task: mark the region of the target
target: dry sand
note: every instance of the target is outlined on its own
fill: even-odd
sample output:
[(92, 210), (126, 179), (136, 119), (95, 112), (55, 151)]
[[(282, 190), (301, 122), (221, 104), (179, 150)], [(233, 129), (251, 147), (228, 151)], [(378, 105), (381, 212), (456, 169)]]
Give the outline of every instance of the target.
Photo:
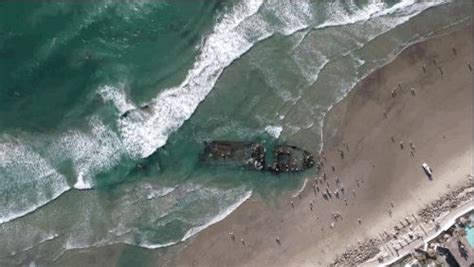
[[(407, 216), (418, 211), (448, 189), (466, 181), (466, 175), (472, 172), (473, 115), (472, 74), (468, 67), (472, 60), (472, 26), (468, 25), (460, 30), (413, 45), (406, 49), (390, 63), (370, 75), (352, 90), (346, 98), (332, 109), (326, 118), (324, 135), (326, 160), (322, 160), (333, 198), (326, 200), (318, 193), (314, 194), (312, 186), (316, 182), (311, 179), (299, 198), (282, 197), (282, 202), (275, 206), (270, 206), (253, 197), (226, 219), (202, 232), (182, 248), (170, 264), (180, 266), (327, 266), (350, 246), (376, 235), (383, 230), (391, 227)], [(421, 168), (421, 162), (427, 162), (434, 170), (433, 181), (428, 180)], [(335, 196), (336, 176), (340, 178), (345, 190), (338, 200)], [(321, 192), (327, 187), (321, 176), (317, 181)], [(410, 141), (415, 145), (414, 158), (410, 154)], [(332, 212), (339, 212), (342, 218), (335, 221)], [(344, 160), (339, 155), (339, 149), (344, 150)], [(229, 232), (234, 232), (235, 241), (230, 237)], [(391, 208), (393, 212), (391, 218), (387, 210)], [(392, 98), (392, 90), (396, 90), (396, 96)], [(293, 209), (290, 204), (291, 200), (295, 204)], [(415, 88), (415, 95), (410, 91)]]

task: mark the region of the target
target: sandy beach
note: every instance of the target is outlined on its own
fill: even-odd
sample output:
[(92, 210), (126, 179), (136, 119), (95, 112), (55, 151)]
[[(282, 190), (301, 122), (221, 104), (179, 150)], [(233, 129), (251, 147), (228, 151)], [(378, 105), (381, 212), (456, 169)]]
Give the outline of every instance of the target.
[[(292, 197), (293, 191), (282, 197), (279, 203), (270, 204), (253, 197), (222, 221), (203, 231), (181, 248), (168, 264), (178, 266), (328, 266), (349, 247), (374, 237), (384, 229), (389, 229), (406, 217), (417, 212), (444, 193), (468, 181), (466, 175), (472, 174), (472, 144), (473, 140), (472, 109), (472, 24), (461, 26), (456, 30), (410, 46), (391, 62), (374, 72), (357, 85), (341, 102), (334, 106), (325, 119), (324, 144), (320, 177), (309, 178), (306, 188), (299, 196)], [(428, 163), (434, 171), (433, 180), (428, 179), (421, 167), (422, 162)]]

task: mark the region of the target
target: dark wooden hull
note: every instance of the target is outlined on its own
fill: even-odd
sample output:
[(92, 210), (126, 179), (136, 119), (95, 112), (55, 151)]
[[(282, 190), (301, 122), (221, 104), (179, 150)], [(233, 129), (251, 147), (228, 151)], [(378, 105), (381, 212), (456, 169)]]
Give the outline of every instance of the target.
[(305, 170), (314, 166), (314, 159), (310, 152), (295, 146), (288, 146), (286, 145), (280, 146), (273, 150), (271, 165), (266, 166), (266, 149), (262, 144), (249, 142), (235, 141), (210, 141), (204, 143), (204, 150), (201, 156), (201, 161), (214, 164), (221, 164), (235, 166), (242, 166), (249, 170), (266, 171), (270, 171), (274, 173), (289, 172), (297, 172)]

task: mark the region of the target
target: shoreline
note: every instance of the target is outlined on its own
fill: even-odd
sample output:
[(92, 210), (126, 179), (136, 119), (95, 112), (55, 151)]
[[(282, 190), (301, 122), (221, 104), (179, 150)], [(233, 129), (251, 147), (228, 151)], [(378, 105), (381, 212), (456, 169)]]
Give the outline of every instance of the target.
[[(273, 208), (253, 197), (245, 202), (224, 220), (204, 230), (179, 249), (176, 257), (170, 260), (177, 265), (215, 266), (223, 264), (229, 266), (282, 265), (297, 266), (330, 264), (333, 257), (345, 251), (344, 246), (356, 243), (373, 235), (374, 227), (367, 225), (366, 220), (380, 228), (391, 224), (386, 213), (387, 208), (371, 205), (374, 201), (380, 204), (390, 202), (387, 198), (393, 196), (396, 208), (405, 207), (392, 213), (394, 218), (402, 218), (408, 212), (417, 211), (439, 192), (444, 192), (446, 186), (459, 184), (463, 178), (459, 176), (450, 179), (440, 171), (454, 168), (458, 174), (473, 169), (467, 164), (461, 167), (459, 162), (470, 162), (471, 147), (464, 151), (466, 142), (471, 143), (469, 133), (472, 129), (467, 122), (464, 128), (460, 123), (454, 125), (438, 122), (453, 122), (444, 115), (427, 117), (430, 122), (426, 127), (433, 130), (427, 133), (412, 126), (413, 121), (432, 113), (429, 101), (444, 101), (446, 93), (442, 89), (452, 73), (440, 75), (429, 65), (429, 74), (422, 75), (419, 61), (425, 57), (436, 58), (442, 67), (467, 69), (461, 56), (453, 59), (448, 50), (441, 55), (435, 53), (438, 46), (447, 50), (451, 41), (457, 41), (458, 53), (470, 53), (471, 49), (464, 47), (472, 45), (472, 38), (467, 45), (463, 32), (468, 32), (473, 26), (469, 24), (460, 26), (442, 36), (436, 35), (406, 48), (392, 60), (366, 77), (330, 110), (325, 128), (338, 129), (335, 133), (325, 135), (324, 151), (327, 157), (322, 172), (327, 172), (331, 188), (335, 187), (335, 175), (340, 176), (343, 183), (353, 183), (346, 187), (346, 205), (339, 199), (323, 200), (316, 187), (324, 188), (323, 178), (317, 176), (314, 182), (308, 179), (313, 189), (307, 186), (297, 198), (291, 198), (291, 191)], [(413, 186), (406, 185), (413, 175), (422, 178), (418, 164), (400, 173), (395, 169), (413, 165), (413, 159), (408, 156), (408, 149), (396, 152), (397, 145), (384, 141), (390, 137), (379, 136), (388, 128), (403, 132), (397, 134), (397, 140), (407, 134), (412, 136), (417, 148), (415, 157), (427, 157), (436, 167), (438, 179), (432, 182), (417, 180)], [(404, 98), (403, 102), (394, 103), (390, 93), (396, 82), (389, 86), (385, 73), (394, 73), (398, 76), (413, 79), (416, 84), (416, 96), (411, 98), (404, 83), (399, 99)], [(462, 137), (452, 141), (448, 140), (435, 151), (422, 139), (433, 139), (436, 132), (442, 132), (446, 135)], [(463, 101), (458, 109), (451, 110), (452, 102), (441, 104), (440, 110), (450, 110), (448, 116), (461, 115), (464, 121), (470, 107)], [(386, 120), (407, 120), (399, 114), (410, 108), (417, 110), (408, 114), (409, 121), (388, 126)], [(426, 196), (416, 197), (416, 188), (425, 183), (432, 183)], [(465, 94), (471, 94), (462, 90), (465, 83), (472, 83), (463, 77), (457, 100), (466, 99)], [(345, 141), (350, 149), (343, 160), (339, 159), (340, 146)], [(372, 147), (360, 146), (372, 135), (376, 135), (375, 142), (383, 142)], [(389, 118), (383, 118), (381, 107), (387, 105)], [(381, 155), (377, 164), (370, 162), (371, 155)], [(346, 176), (358, 176), (355, 187), (353, 179), (346, 181)], [(350, 118), (357, 115), (370, 123), (361, 124), (360, 119)], [(334, 220), (333, 215), (341, 213), (342, 220)], [(349, 193), (351, 189), (358, 190), (353, 199)], [(426, 94), (425, 85), (433, 88), (430, 94)], [(232, 241), (228, 233), (233, 232), (237, 241)], [(398, 190), (407, 191), (407, 196), (399, 195)], [(335, 171), (329, 169), (330, 164), (335, 165)], [(417, 82), (415, 74), (423, 76)], [(350, 234), (350, 227), (358, 232)], [(418, 104), (407, 106), (408, 101)], [(392, 182), (396, 176), (400, 182)], [(444, 150), (442, 154), (433, 152)], [(434, 80), (441, 84), (435, 86)], [(431, 154), (439, 155), (433, 159)]]
[[(406, 51), (416, 46), (422, 46), (427, 43), (432, 42), (433, 42), (433, 38), (434, 40), (441, 39), (446, 39), (450, 38), (450, 36), (466, 30), (466, 28), (472, 28), (472, 24), (469, 22), (466, 24), (464, 21), (458, 25), (452, 25), (441, 31), (441, 33), (436, 33), (429, 37), (421, 41), (412, 43), (408, 47), (404, 49), (391, 60), (385, 64), (380, 68), (374, 71), (362, 80), (355, 88), (364, 86), (366, 81), (367, 80), (376, 73), (382, 69), (385, 68), (390, 65), (394, 61), (399, 60), (398, 57), (404, 56), (402, 55), (408, 52)], [(472, 157), (472, 140), (470, 146), (467, 151), (470, 151), (466, 154), (471, 154), (471, 156), (467, 155), (466, 155), (468, 159), (471, 159)], [(470, 163), (471, 164), (466, 164), (470, 170), (472, 174), (472, 161), (467, 160), (467, 162), (465, 163)], [(399, 89), (394, 87), (394, 91), (402, 90), (406, 88), (400, 88), (400, 81), (398, 85)], [(432, 205), (438, 200), (432, 199), (433, 200), (425, 205)], [(436, 220), (443, 218), (447, 214), (443, 214), (438, 217), (436, 217)], [(356, 94), (358, 93), (353, 91), (352, 89), (346, 96), (347, 98), (351, 93)], [(451, 186), (448, 182), (447, 185), (448, 191), (447, 195), (450, 191), (448, 190), (452, 187)], [(471, 201), (467, 201), (463, 204), (472, 205)], [(346, 99), (341, 100), (336, 106), (344, 103), (340, 103), (340, 102), (344, 102)], [(441, 69), (441, 65), (438, 69), (440, 70), (441, 74), (442, 75), (443, 75), (443, 71)], [(471, 131), (471, 137), (472, 135), (472, 127), (468, 129)], [(472, 115), (472, 108), (471, 106), (471, 111), (469, 115), (473, 116)], [(422, 211), (422, 209), (418, 209), (417, 213)], [(377, 240), (377, 235), (373, 235)], [(436, 61), (433, 61), (435, 65), (436, 65)], [(368, 241), (375, 241), (373, 240), (365, 240)], [(385, 112), (383, 116), (386, 116)], [(327, 141), (331, 142), (331, 139)], [(456, 52), (453, 50), (455, 55)], [(472, 55), (471, 53), (471, 57), (472, 59)], [(470, 60), (468, 60), (469, 62), (470, 64)], [(472, 81), (471, 79), (471, 83), (472, 85)], [(448, 168), (444, 168), (442, 169), (446, 169)], [(432, 237), (436, 237), (436, 235)], [(472, 39), (469, 40), (472, 41)], [(443, 138), (445, 138), (444, 135)], [(402, 143), (399, 144), (402, 145)], [(325, 145), (326, 147), (326, 142)], [(384, 244), (386, 243), (381, 243)]]
[(374, 69), (370, 70), (368, 74), (364, 76), (345, 94), (340, 97), (340, 99), (330, 106), (324, 115), (321, 124), (322, 124), (321, 131), (321, 145), (318, 154), (320, 154), (324, 150), (325, 142), (324, 133), (326, 118), (333, 108), (346, 99), (346, 98), (352, 91), (358, 87), (360, 83), (364, 81), (369, 76), (374, 72), (388, 65), (392, 62), (409, 47), (419, 43), (422, 43), (434, 38), (441, 38), (446, 36), (454, 32), (459, 30), (461, 28), (471, 24), (470, 20), (463, 19), (440, 30), (435, 32), (431, 32), (430, 35), (420, 40), (415, 41), (406, 43), (404, 48), (397, 53), (392, 55), (392, 56), (388, 61)]
[[(456, 22), (447, 26), (440, 30), (435, 32), (431, 32), (430, 35), (420, 40), (415, 41), (411, 42), (405, 44), (405, 47), (391, 57), (388, 61), (383, 64), (372, 70), (366, 75), (361, 78), (346, 94), (342, 95), (339, 100), (338, 100), (330, 106), (324, 114), (321, 123), (321, 135), (320, 133), (321, 138), (319, 151), (317, 152), (319, 156), (324, 149), (325, 134), (324, 136), (325, 125), (326, 119), (331, 110), (341, 102), (355, 89), (360, 85), (358, 84), (362, 82), (370, 75), (377, 70), (383, 68), (389, 64), (393, 61), (409, 47), (418, 43), (422, 43), (434, 38), (441, 38), (450, 34), (471, 23), (468, 19), (464, 19)], [(297, 197), (301, 192), (305, 190), (309, 177), (304, 179), (302, 186), (290, 197), (294, 198)]]

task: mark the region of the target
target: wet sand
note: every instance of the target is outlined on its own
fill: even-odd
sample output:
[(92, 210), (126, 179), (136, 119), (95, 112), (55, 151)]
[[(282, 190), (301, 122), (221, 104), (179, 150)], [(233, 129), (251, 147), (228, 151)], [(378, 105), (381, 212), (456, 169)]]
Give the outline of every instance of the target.
[[(291, 198), (292, 192), (282, 197), (281, 202), (273, 205), (261, 201), (257, 198), (250, 199), (223, 221), (205, 230), (181, 247), (169, 264), (179, 266), (328, 266), (349, 247), (373, 237), (384, 229), (392, 227), (402, 219), (417, 212), (449, 189), (466, 182), (466, 175), (472, 173), (473, 114), (472, 73), (467, 64), (472, 64), (472, 25), (465, 26), (453, 32), (412, 45), (406, 49), (391, 62), (370, 75), (355, 87), (344, 100), (333, 107), (325, 121), (324, 139), (326, 160), (322, 159), (323, 166), (320, 177), (310, 178), (305, 189), (300, 196)], [(434, 171), (432, 180), (428, 179), (421, 168), (422, 162), (427, 162)], [(331, 196), (326, 200), (322, 195), (328, 185)], [(326, 172), (326, 182), (321, 175)], [(343, 184), (344, 192), (340, 189)]]

